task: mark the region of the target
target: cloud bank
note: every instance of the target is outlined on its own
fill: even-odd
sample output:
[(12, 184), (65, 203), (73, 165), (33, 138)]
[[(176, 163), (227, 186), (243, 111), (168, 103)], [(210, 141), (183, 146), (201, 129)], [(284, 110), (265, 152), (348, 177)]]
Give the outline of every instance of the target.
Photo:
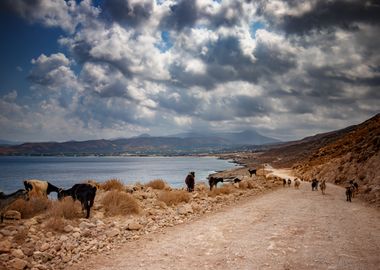
[(30, 98), (19, 98), (15, 89), (9, 89), (9, 93), (0, 98), (1, 113), (0, 117), (1, 137), (37, 141), (126, 137), (146, 133), (161, 135), (193, 130), (198, 131), (237, 131), (253, 128), (263, 134), (284, 140), (289, 140), (343, 127), (360, 122), (380, 111), (380, 39), (378, 35), (380, 28), (380, 6), (374, 1), (345, 0), (331, 1), (314, 0), (306, 1), (223, 1), (201, 0), (194, 1), (110, 0), (98, 6), (90, 1), (38, 0), (30, 1), (4, 0), (0, 6), (32, 23), (50, 27), (59, 27), (66, 33), (56, 41), (66, 50), (49, 55), (41, 54), (30, 60), (33, 66), (27, 78), (31, 84)]

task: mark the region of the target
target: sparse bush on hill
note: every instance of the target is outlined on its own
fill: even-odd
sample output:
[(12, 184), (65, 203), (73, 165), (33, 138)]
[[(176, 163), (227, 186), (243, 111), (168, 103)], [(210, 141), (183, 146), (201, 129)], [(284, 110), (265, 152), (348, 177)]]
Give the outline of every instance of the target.
[(64, 232), (64, 228), (66, 224), (65, 219), (60, 216), (52, 216), (48, 218), (45, 224), (45, 227), (47, 230), (59, 232)]
[(124, 186), (124, 185), (120, 180), (116, 179), (110, 179), (106, 181), (100, 187), (106, 191), (116, 190), (123, 191), (125, 187)]
[(145, 186), (150, 187), (154, 189), (162, 190), (165, 189), (166, 185), (164, 181), (165, 180), (160, 179), (157, 179), (153, 180), (147, 183)]
[(126, 215), (133, 214), (139, 214), (141, 210), (137, 200), (134, 197), (127, 193), (122, 191), (112, 190), (114, 191), (111, 191), (107, 192), (102, 201), (106, 216)]
[(21, 213), (21, 217), (25, 219), (26, 218), (31, 218), (47, 210), (51, 203), (51, 201), (46, 198), (42, 197), (33, 197), (29, 199), (31, 200), (26, 201), (21, 199), (15, 201), (14, 203), (10, 205), (9, 210), (15, 210)]
[(158, 200), (164, 202), (167, 206), (176, 205), (182, 202), (186, 202), (186, 203), (190, 201), (190, 195), (187, 191), (181, 190), (174, 190), (170, 191), (162, 191), (158, 196)]

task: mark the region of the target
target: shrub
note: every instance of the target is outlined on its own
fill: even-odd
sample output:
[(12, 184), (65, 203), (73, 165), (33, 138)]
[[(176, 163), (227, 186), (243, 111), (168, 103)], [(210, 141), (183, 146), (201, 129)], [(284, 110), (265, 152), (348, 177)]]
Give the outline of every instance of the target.
[(102, 201), (103, 206), (105, 211), (105, 215), (108, 216), (124, 215), (133, 214), (139, 214), (141, 210), (139, 205), (137, 201), (134, 197), (127, 193), (122, 191), (113, 190), (113, 191), (108, 192), (104, 197)]
[(120, 180), (116, 179), (110, 179), (106, 181), (101, 185), (101, 188), (107, 191), (116, 190), (123, 191), (124, 189), (124, 185)]
[(213, 188), (213, 190), (208, 193), (210, 197), (214, 197), (218, 195), (226, 195), (231, 193), (235, 190), (234, 189), (233, 185), (223, 185), (222, 187), (218, 188)]
[(171, 191), (163, 191), (159, 194), (158, 199), (158, 200), (163, 202), (167, 205), (169, 206), (172, 205), (176, 205), (182, 202), (186, 202), (186, 203), (190, 201), (190, 195), (187, 191), (181, 190), (173, 190)]
[[(18, 245), (22, 245), (25, 241), (28, 235), (28, 228), (22, 228), (17, 231), (17, 232), (13, 237), (13, 241), (15, 241)], [(2, 269), (1, 267), (0, 269)]]
[(165, 189), (166, 185), (164, 181), (161, 179), (156, 179), (154, 180), (153, 180), (147, 183), (145, 186), (150, 187), (154, 189), (162, 190)]
[(31, 200), (26, 201), (21, 199), (17, 200), (13, 203), (12, 203), (8, 209), (11, 210), (15, 210), (21, 213), (21, 217), (24, 218), (31, 218), (47, 210), (49, 206), (52, 203), (47, 198), (43, 197), (33, 197), (29, 199)]
[(81, 209), (81, 205), (79, 201), (74, 202), (72, 198), (71, 197), (67, 197), (60, 201), (53, 201), (50, 206), (47, 215), (51, 217), (60, 217), (66, 219), (71, 219), (78, 218), (82, 217)]

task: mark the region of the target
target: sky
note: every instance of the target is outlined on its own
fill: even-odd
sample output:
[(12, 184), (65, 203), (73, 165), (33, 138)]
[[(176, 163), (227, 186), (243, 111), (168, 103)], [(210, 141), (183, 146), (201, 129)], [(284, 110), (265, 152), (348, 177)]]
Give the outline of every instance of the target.
[(349, 0), (324, 1), (320, 0), (260, 0), (254, 1), (220, 0), (97, 0), (0, 0), (0, 139), (26, 142), (107, 139), (135, 136), (144, 133), (156, 136), (188, 132), (236, 132), (252, 128), (264, 135), (286, 141), (342, 128), (362, 122), (380, 112), (380, 5), (378, 1)]

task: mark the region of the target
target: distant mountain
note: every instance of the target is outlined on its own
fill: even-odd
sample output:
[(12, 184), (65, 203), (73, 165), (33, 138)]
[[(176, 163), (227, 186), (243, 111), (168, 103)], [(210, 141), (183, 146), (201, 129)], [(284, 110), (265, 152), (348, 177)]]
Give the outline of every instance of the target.
[(5, 140), (1, 140), (0, 138), (0, 145), (17, 145), (22, 143), (20, 142), (11, 141)]
[(169, 136), (169, 137), (190, 138), (201, 138), (214, 137), (223, 139), (228, 141), (234, 145), (258, 145), (278, 143), (281, 141), (270, 137), (264, 136), (260, 134), (254, 130), (246, 130), (241, 132), (234, 132), (212, 133), (203, 133), (195, 132), (181, 133)]

